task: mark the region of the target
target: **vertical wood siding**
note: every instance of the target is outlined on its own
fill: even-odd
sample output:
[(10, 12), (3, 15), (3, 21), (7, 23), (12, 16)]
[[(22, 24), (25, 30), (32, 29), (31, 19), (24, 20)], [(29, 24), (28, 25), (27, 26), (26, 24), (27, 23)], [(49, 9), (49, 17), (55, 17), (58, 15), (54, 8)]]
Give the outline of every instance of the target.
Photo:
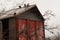
[(17, 39), (20, 40), (44, 40), (45, 39), (44, 36), (44, 26), (43, 22), (39, 21), (28, 20), (24, 20), (18, 19), (16, 20), (17, 24)]
[(17, 22), (17, 40), (27, 40), (26, 31), (26, 20), (16, 20)]
[(13, 19), (9, 19), (9, 40), (16, 40), (16, 25), (15, 18), (11, 18)]

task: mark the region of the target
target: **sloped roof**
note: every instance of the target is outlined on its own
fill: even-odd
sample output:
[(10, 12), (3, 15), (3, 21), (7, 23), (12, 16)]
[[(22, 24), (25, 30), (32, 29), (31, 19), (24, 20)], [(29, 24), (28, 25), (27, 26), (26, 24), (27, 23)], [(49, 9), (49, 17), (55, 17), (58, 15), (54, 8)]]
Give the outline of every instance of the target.
[[(14, 17), (14, 13), (16, 13), (16, 15), (22, 14), (23, 13), (37, 6), (35, 5), (31, 5), (27, 7), (18, 8), (7, 11), (0, 13), (0, 20), (7, 18)], [(41, 16), (44, 21), (44, 19), (43, 17), (40, 12), (40, 18)]]

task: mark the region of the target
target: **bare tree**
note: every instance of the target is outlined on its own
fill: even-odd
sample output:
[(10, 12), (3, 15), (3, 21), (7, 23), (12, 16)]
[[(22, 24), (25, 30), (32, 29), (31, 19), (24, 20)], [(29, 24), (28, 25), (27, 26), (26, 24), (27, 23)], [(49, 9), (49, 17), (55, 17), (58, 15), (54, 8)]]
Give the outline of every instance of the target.
[[(45, 30), (48, 30), (49, 32), (55, 35), (55, 39), (54, 40), (60, 40), (60, 34), (59, 34), (59, 31), (56, 31), (57, 35), (55, 33), (54, 31), (52, 31), (54, 29), (60, 30), (60, 28), (59, 27), (60, 25), (57, 24), (57, 25), (55, 24), (55, 27), (53, 27), (54, 25), (52, 25), (49, 27), (49, 25), (47, 24), (51, 17), (55, 17), (55, 15), (52, 10), (47, 10), (47, 11), (45, 11), (45, 14), (43, 16), (45, 18)], [(51, 40), (50, 38), (46, 38)], [(47, 27), (48, 26), (48, 27)], [(49, 27), (49, 28), (48, 27)], [(52, 28), (51, 27), (52, 27)]]
[(44, 12), (46, 13), (43, 15), (43, 16), (45, 20), (45, 26), (50, 26), (47, 24), (51, 17), (55, 17), (55, 15), (52, 10), (48, 10)]

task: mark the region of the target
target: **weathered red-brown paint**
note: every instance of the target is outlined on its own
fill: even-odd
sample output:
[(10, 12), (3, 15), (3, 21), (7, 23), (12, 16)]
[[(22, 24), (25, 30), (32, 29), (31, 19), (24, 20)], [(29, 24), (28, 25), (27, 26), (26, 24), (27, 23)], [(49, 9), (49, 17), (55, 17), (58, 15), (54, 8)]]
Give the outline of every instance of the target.
[(44, 23), (40, 21), (27, 20), (16, 19), (18, 20), (16, 20), (17, 24), (17, 39), (20, 40), (44, 40), (45, 39), (44, 36)]
[[(17, 24), (17, 39), (20, 40), (26, 40), (27, 37), (26, 36), (24, 32), (25, 32), (26, 25), (26, 21), (24, 20), (17, 20), (19, 19), (16, 20)], [(23, 33), (21, 32), (24, 31)]]
[(29, 34), (31, 38), (31, 40), (36, 40), (35, 28), (35, 21), (30, 20), (26, 20), (28, 21), (28, 24), (30, 29), (29, 30)]

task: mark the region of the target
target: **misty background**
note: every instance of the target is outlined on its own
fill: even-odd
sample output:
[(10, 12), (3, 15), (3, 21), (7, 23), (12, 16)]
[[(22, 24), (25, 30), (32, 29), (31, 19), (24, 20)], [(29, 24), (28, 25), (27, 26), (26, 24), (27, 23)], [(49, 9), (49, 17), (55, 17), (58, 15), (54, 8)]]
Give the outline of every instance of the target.
[[(0, 12), (5, 11), (7, 11), (13, 9), (18, 8), (19, 5), (23, 6), (23, 4), (28, 4), (29, 3), (31, 5), (36, 4), (38, 8), (42, 15), (43, 15), (48, 11), (46, 10), (50, 10), (49, 13), (50, 11), (52, 15), (53, 13), (55, 16), (54, 17), (52, 16), (51, 15), (50, 20), (46, 20), (47, 24), (47, 26), (45, 26), (45, 34), (47, 39), (48, 37), (48, 40), (49, 40), (49, 38), (52, 40), (58, 40), (56, 39), (60, 40), (59, 37), (60, 39), (60, 31), (59, 33), (60, 29), (60, 7), (59, 3), (60, 5), (60, 0), (0, 0)], [(47, 17), (49, 16), (46, 16), (43, 18)], [(53, 12), (51, 12), (51, 11), (52, 11)], [(46, 23), (45, 22), (45, 24), (46, 24)], [(51, 30), (51, 28), (52, 28), (52, 29)], [(53, 39), (53, 37), (54, 37), (54, 38)]]

